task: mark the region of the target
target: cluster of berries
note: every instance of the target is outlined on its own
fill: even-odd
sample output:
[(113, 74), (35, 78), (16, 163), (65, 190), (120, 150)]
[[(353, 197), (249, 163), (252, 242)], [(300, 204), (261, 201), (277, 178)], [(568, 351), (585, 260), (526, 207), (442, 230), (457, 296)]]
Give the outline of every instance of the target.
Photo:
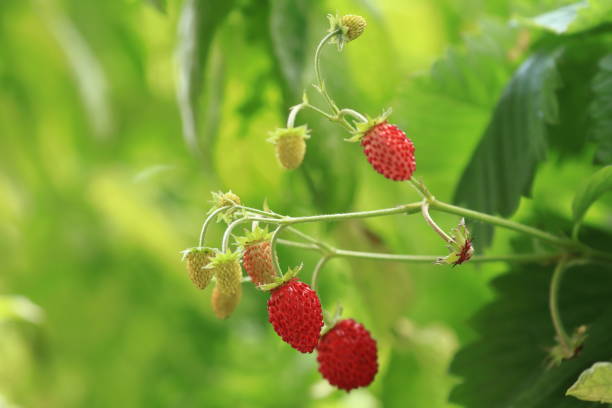
[(239, 304), (242, 293), (242, 267), (246, 271), (251, 281), (257, 288), (271, 292), (267, 305), (269, 321), (277, 334), (287, 343), (302, 353), (318, 352), (319, 371), (330, 384), (347, 391), (369, 385), (373, 380), (378, 370), (376, 342), (362, 325), (351, 319), (346, 319), (330, 323), (328, 329), (322, 331), (324, 324), (321, 303), (317, 294), (310, 286), (298, 279), (296, 275), (299, 269), (291, 270), (282, 277), (277, 275), (271, 248), (271, 235), (267, 230), (257, 227), (236, 240), (241, 248), (235, 252), (222, 252), (206, 247), (196, 247), (183, 251), (189, 277), (198, 289), (205, 289), (215, 277), (216, 284), (211, 295), (212, 309), (217, 317), (223, 319), (228, 318)]
[[(359, 141), (368, 161), (377, 172), (389, 179), (396, 181), (403, 181), (410, 180), (416, 168), (415, 153), (415, 148), (413, 143), (401, 129), (387, 122), (387, 114), (357, 125), (360, 130), (348, 141)], [(292, 170), (300, 166), (304, 158), (306, 150), (306, 141), (310, 136), (306, 125), (297, 127), (276, 129), (268, 140), (275, 145), (277, 159), (283, 168)]]

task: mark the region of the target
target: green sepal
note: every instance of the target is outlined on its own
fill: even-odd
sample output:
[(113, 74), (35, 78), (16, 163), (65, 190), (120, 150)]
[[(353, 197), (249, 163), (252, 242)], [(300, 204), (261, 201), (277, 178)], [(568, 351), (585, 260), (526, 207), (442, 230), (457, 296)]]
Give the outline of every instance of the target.
[(450, 242), (448, 247), (450, 254), (445, 257), (438, 258), (435, 263), (438, 264), (449, 264), (455, 266), (463, 263), (469, 260), (472, 256), (474, 252), (474, 248), (472, 242), (471, 235), (465, 223), (465, 219), (462, 217), (457, 227), (453, 228), (451, 232), (451, 237), (452, 241)]
[(267, 228), (263, 228), (256, 226), (252, 231), (245, 230), (245, 235), (240, 237), (236, 237), (236, 241), (241, 249), (245, 249), (247, 246), (259, 243), (265, 241), (270, 241), (272, 237), (272, 233), (269, 232)]
[(333, 328), (340, 320), (342, 316), (343, 310), (343, 306), (340, 304), (338, 304), (332, 313), (325, 311), (323, 313), (324, 326), (320, 334), (321, 337)]
[(308, 129), (306, 125), (296, 127), (288, 128), (278, 128), (270, 132), (270, 138), (266, 139), (269, 143), (276, 144), (278, 140), (284, 137), (298, 135), (303, 139), (306, 140), (310, 138), (310, 129)]
[(275, 281), (271, 283), (257, 286), (259, 290), (266, 291), (270, 291), (277, 288), (281, 286), (290, 280), (296, 277), (298, 273), (302, 270), (304, 264), (300, 264), (300, 265), (294, 268), (289, 268), (287, 272), (281, 277), (277, 277)]
[(222, 264), (234, 262), (238, 262), (242, 255), (242, 251), (238, 250), (236, 251), (232, 251), (228, 249), (226, 252), (217, 251), (217, 254), (211, 259), (209, 264), (204, 268), (209, 269), (214, 268)]
[(188, 255), (192, 253), (199, 252), (208, 254), (212, 253), (217, 252), (217, 249), (208, 247), (191, 247), (179, 252), (183, 255), (182, 256), (181, 260), (184, 261)]
[(366, 115), (367, 121), (365, 122), (361, 122), (356, 124), (357, 130), (352, 137), (344, 139), (345, 141), (352, 142), (359, 142), (363, 137), (366, 133), (374, 127), (386, 121), (391, 114), (393, 109), (388, 108), (379, 116), (372, 118), (368, 115)]
[(329, 21), (330, 25), (328, 32), (337, 32), (339, 33), (329, 40), (331, 44), (337, 44), (338, 51), (342, 51), (345, 45), (349, 42), (359, 37), (363, 32), (367, 26), (367, 22), (363, 17), (355, 15), (343, 15), (335, 14), (337, 15), (328, 14), (327, 17)]
[[(241, 205), (241, 201), (239, 196), (229, 190), (226, 194), (221, 191), (211, 193), (213, 198), (211, 201), (214, 206), (208, 211), (208, 215), (209, 214), (218, 209), (223, 207), (230, 206), (237, 206)], [(232, 208), (228, 208), (227, 210), (220, 212), (217, 216), (217, 222), (223, 221), (229, 224), (233, 219), (238, 217), (240, 213), (239, 209)]]
[(549, 361), (549, 366), (558, 366), (565, 360), (575, 357), (580, 351), (587, 337), (587, 325), (582, 325), (577, 327), (569, 340), (568, 349), (562, 345), (560, 341), (557, 338), (557, 344), (548, 350), (550, 362)]

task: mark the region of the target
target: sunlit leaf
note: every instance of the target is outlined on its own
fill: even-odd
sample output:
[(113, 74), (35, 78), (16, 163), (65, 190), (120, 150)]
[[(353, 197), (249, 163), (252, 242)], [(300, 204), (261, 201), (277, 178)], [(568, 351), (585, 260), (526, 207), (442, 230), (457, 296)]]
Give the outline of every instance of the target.
[(586, 0), (567, 5), (543, 14), (530, 18), (523, 18), (519, 20), (527, 25), (551, 31), (557, 34), (570, 34), (590, 29), (603, 23), (612, 21), (612, 3), (606, 0)]
[[(489, 213), (510, 216), (517, 209), (521, 195), (529, 195), (532, 182), (537, 165), (545, 159), (548, 147), (546, 126), (558, 120), (558, 107), (556, 91), (561, 84), (556, 65), (557, 59), (561, 53), (559, 49), (537, 52), (523, 63), (507, 86), (496, 107), (490, 122), (479, 144), (461, 178), (455, 194), (455, 201), (474, 209)], [(474, 233), (477, 237), (487, 237), (481, 230)], [(486, 245), (488, 240), (484, 239), (480, 242)]]
[(570, 395), (582, 400), (599, 402), (604, 403), (612, 403), (612, 363), (608, 362), (597, 362), (590, 368), (582, 372), (576, 382), (567, 390), (566, 394)]
[(605, 193), (612, 190), (612, 164), (601, 169), (594, 174), (583, 184), (579, 188), (575, 195), (572, 205), (573, 216), (575, 224), (580, 224), (583, 218), (591, 205)]

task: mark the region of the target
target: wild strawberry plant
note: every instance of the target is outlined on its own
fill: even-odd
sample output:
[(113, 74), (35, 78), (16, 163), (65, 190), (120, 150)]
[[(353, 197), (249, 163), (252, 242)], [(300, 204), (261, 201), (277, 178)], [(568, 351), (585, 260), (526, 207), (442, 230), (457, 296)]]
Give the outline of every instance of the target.
[[(346, 142), (359, 142), (365, 157), (373, 169), (386, 179), (380, 182), (402, 182), (416, 190), (419, 200), (389, 208), (305, 216), (294, 216), (278, 213), (269, 208), (256, 208), (244, 205), (235, 193), (214, 193), (214, 204), (202, 227), (198, 246), (184, 251), (189, 276), (198, 288), (204, 289), (212, 279), (215, 285), (212, 301), (216, 316), (228, 318), (240, 301), (242, 283), (251, 282), (263, 292), (270, 292), (268, 303), (269, 320), (277, 334), (295, 349), (303, 353), (318, 352), (319, 372), (334, 386), (346, 390), (367, 386), (373, 381), (378, 370), (376, 342), (364, 326), (351, 318), (341, 318), (339, 313), (323, 312), (316, 288), (320, 273), (331, 258), (349, 258), (437, 264), (441, 267), (456, 267), (466, 263), (505, 262), (515, 264), (518, 271), (500, 281), (501, 288), (510, 281), (524, 279), (529, 274), (537, 276), (525, 280), (524, 292), (547, 285), (548, 299), (532, 298), (534, 302), (546, 302), (554, 337), (544, 333), (535, 340), (549, 344), (547, 370), (541, 381), (563, 384), (572, 380), (579, 380), (568, 392), (583, 399), (597, 398), (581, 389), (582, 382), (589, 383), (596, 376), (604, 376), (604, 386), (610, 386), (608, 365), (599, 362), (579, 379), (570, 377), (573, 372), (558, 368), (585, 363), (580, 357), (598, 355), (591, 351), (610, 338), (597, 324), (592, 332), (588, 325), (592, 314), (569, 312), (567, 317), (561, 314), (560, 288), (565, 272), (571, 269), (582, 270), (586, 279), (598, 279), (594, 272), (599, 266), (609, 272), (612, 261), (612, 252), (584, 242), (580, 235), (582, 219), (591, 204), (612, 187), (612, 166), (605, 167), (591, 177), (576, 194), (573, 207), (574, 219), (571, 236), (439, 200), (418, 176), (416, 159), (419, 143), (428, 143), (415, 135), (408, 135), (392, 122), (391, 108), (376, 116), (364, 114), (350, 107), (341, 107), (329, 94), (320, 65), (320, 56), (327, 44), (336, 44), (339, 51), (364, 33), (366, 22), (360, 15), (329, 16), (330, 28), (315, 49), (314, 58), (315, 88), (326, 106), (319, 106), (311, 102), (306, 90), (301, 102), (291, 108), (285, 126), (272, 132), (269, 141), (274, 144), (279, 164), (289, 171), (298, 168), (307, 154), (309, 143), (317, 143), (308, 124), (297, 124), (301, 110), (310, 110), (346, 129)], [(299, 229), (299, 225), (375, 217), (395, 217), (414, 214), (421, 216), (448, 249), (445, 255), (395, 254), (359, 251), (336, 247)], [(465, 220), (514, 231), (522, 239), (537, 241), (545, 249), (520, 251), (504, 254), (475, 254), (474, 240)], [(277, 254), (278, 244), (320, 253), (320, 259), (312, 271), (310, 284), (305, 283), (301, 265), (283, 265)], [(529, 74), (535, 79), (547, 80), (546, 63), (562, 54), (561, 48), (545, 49), (525, 70), (541, 67)], [(208, 227), (216, 219), (227, 224), (222, 240), (218, 245), (205, 246)], [(447, 232), (433, 219), (436, 212), (458, 216), (457, 226)], [(470, 174), (476, 177), (494, 177), (469, 168), (460, 185), (468, 186)], [(237, 228), (251, 223), (251, 231), (242, 237), (235, 237)], [(526, 183), (530, 176), (523, 168), (516, 168), (516, 176)], [(609, 392), (597, 393), (601, 401), (612, 402)], [(487, 149), (487, 140), (500, 136), (487, 133), (480, 149)], [(465, 397), (476, 406), (487, 398)], [(460, 400), (466, 387), (459, 386), (455, 394)], [(503, 314), (496, 314), (483, 319), (505, 319)], [(460, 353), (457, 359), (459, 366), (468, 355)], [(512, 88), (501, 100), (514, 98)], [(537, 271), (551, 269), (553, 274), (549, 277)], [(602, 62), (604, 68), (609, 67), (609, 58)], [(241, 263), (247, 275), (241, 274)], [(528, 398), (522, 394), (517, 401)]]

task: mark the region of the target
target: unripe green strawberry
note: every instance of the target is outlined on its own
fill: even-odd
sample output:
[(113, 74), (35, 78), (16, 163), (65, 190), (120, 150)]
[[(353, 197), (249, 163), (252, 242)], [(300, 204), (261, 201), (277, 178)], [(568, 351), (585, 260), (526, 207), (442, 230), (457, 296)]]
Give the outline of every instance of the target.
[(212, 269), (205, 268), (209, 263), (215, 253), (214, 249), (203, 247), (195, 247), (183, 251), (183, 260), (186, 261), (186, 267), (191, 280), (198, 289), (205, 289), (212, 279), (213, 273)]
[(364, 31), (367, 25), (366, 20), (362, 17), (358, 15), (352, 15), (348, 14), (341, 17), (340, 22), (341, 25), (346, 28), (346, 35), (349, 42), (359, 37)]
[(345, 16), (333, 15), (328, 15), (328, 17), (330, 24), (329, 32), (333, 32), (337, 33), (329, 42), (338, 44), (338, 48), (341, 52), (345, 44), (359, 37), (364, 31), (367, 25), (366, 21), (363, 17), (356, 15), (350, 15), (343, 15)]
[(240, 285), (237, 292), (233, 294), (226, 294), (217, 287), (214, 288), (212, 294), (211, 298), (211, 302), (212, 308), (217, 318), (221, 319), (225, 319), (229, 317), (233, 312), (239, 303), (241, 298), (242, 292), (243, 291)]
[(242, 264), (245, 270), (251, 278), (252, 282), (257, 286), (272, 283), (276, 277), (276, 270), (272, 259), (271, 242), (271, 233), (264, 229), (258, 227), (249, 232), (243, 237), (237, 238), (243, 251)]
[(300, 166), (304, 158), (306, 150), (306, 144), (305, 140), (309, 138), (309, 131), (305, 125), (297, 127), (289, 128), (280, 128), (271, 133), (271, 137), (267, 140), (276, 145), (276, 155), (279, 162), (285, 169), (291, 170)]
[(229, 295), (233, 295), (237, 293), (241, 290), (241, 283), (242, 273), (239, 261), (240, 257), (240, 252), (232, 252), (228, 250), (226, 253), (219, 252), (211, 259), (210, 263), (207, 267), (212, 269), (217, 281), (217, 288), (225, 294)]
[[(235, 194), (231, 190), (226, 193), (220, 192), (212, 192), (213, 200), (212, 199), (213, 207), (209, 210), (209, 214), (220, 208), (224, 207), (233, 206), (237, 206), (241, 205), (241, 200), (239, 196)], [(220, 212), (217, 216), (217, 221), (226, 221), (224, 222), (229, 223), (234, 219), (236, 215), (239, 215), (241, 209), (233, 208), (228, 208), (225, 210)]]

